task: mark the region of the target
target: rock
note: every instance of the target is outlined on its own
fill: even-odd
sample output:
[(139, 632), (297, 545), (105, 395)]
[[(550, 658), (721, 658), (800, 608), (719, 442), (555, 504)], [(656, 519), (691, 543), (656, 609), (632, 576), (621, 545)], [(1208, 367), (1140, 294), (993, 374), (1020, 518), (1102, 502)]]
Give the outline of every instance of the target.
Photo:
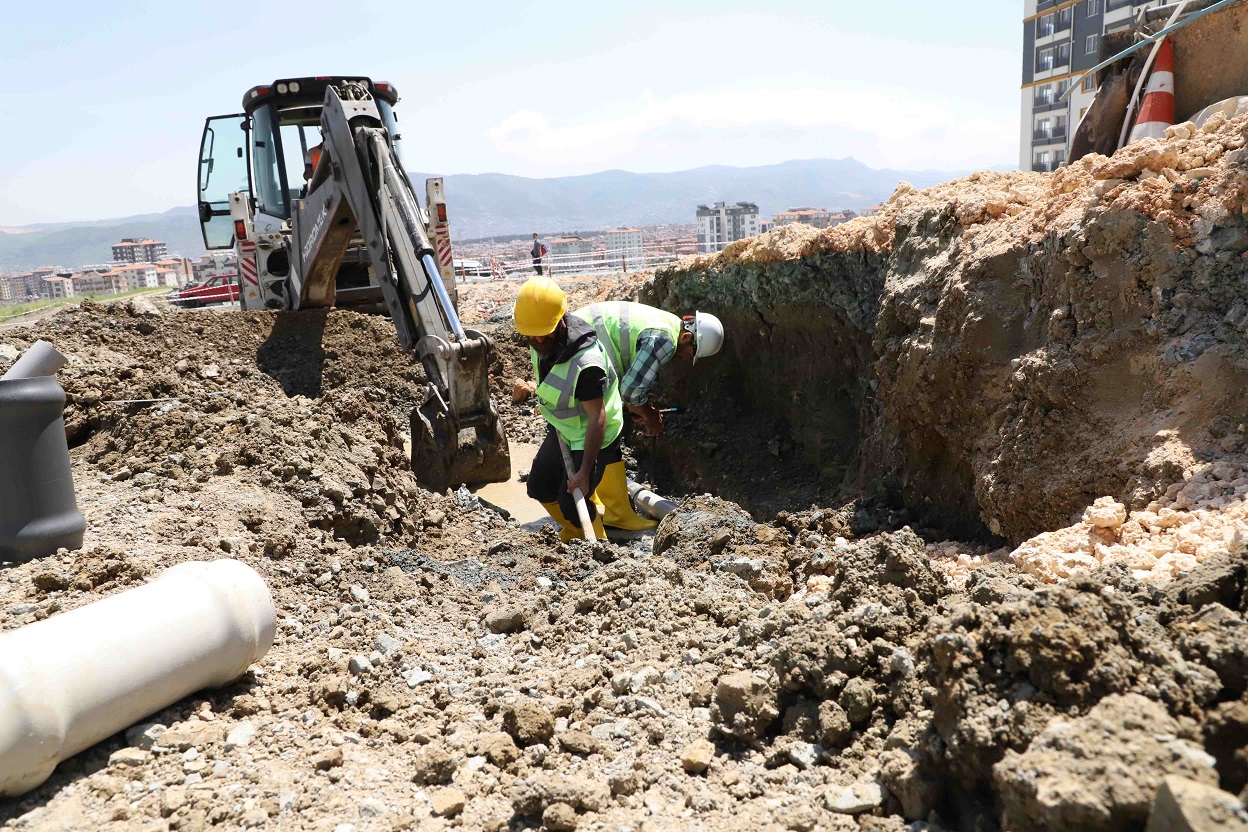
[(1248, 814), (1241, 803), (1231, 794), (1209, 785), (1175, 776), (1166, 776), (1158, 789), (1151, 808), (1146, 832), (1248, 832)]
[(146, 317), (153, 318), (160, 317), (162, 313), (149, 299), (142, 297), (136, 297), (127, 301), (126, 307), (130, 315), (137, 317)]
[(162, 736), (168, 728), (160, 723), (148, 723), (140, 723), (132, 726), (125, 731), (125, 737), (128, 744), (143, 749), (149, 750), (159, 742)]
[(358, 809), (361, 819), (368, 819), (384, 815), (386, 811), (386, 805), (380, 800), (376, 798), (365, 798), (359, 801)]
[(315, 770), (322, 771), (327, 771), (333, 768), (341, 767), (344, 762), (344, 755), (341, 746), (324, 749), (312, 757), (311, 761)]
[(202, 748), (218, 742), (223, 738), (224, 728), (220, 724), (198, 720), (190, 720), (179, 725), (169, 729), (159, 736), (159, 744), (164, 747), (181, 752), (193, 747)]
[(370, 595), (366, 589), (362, 586), (354, 584), (350, 586), (350, 594), (357, 603), (363, 604), (368, 603), (370, 599)]
[(21, 356), (21, 352), (11, 345), (0, 343), (0, 364), (9, 364), (17, 360)]
[(742, 671), (722, 677), (716, 685), (712, 705), (712, 718), (721, 732), (746, 741), (758, 738), (779, 715), (775, 693), (767, 682), (746, 671)]
[(517, 607), (505, 607), (486, 613), (485, 623), (490, 632), (496, 634), (505, 634), (519, 631), (524, 629), (526, 625), (526, 616), (524, 611)]
[(163, 817), (169, 817), (174, 814), (187, 805), (188, 800), (186, 788), (179, 786), (170, 786), (162, 790), (161, 797), (160, 812)]
[(441, 744), (431, 744), (423, 749), (417, 756), (415, 762), (416, 773), (415, 778), (425, 783), (438, 785), (450, 783), (458, 766), (456, 759), (448, 748)]
[(681, 753), (681, 765), (686, 772), (692, 774), (701, 774), (708, 769), (714, 757), (715, 751), (714, 745), (706, 739), (702, 738), (689, 743)]
[(1177, 737), (1178, 725), (1162, 705), (1137, 694), (1108, 695), (1084, 716), (1073, 719), (1055, 717), (1021, 754), (1010, 749), (992, 771), (1002, 811), (1002, 826), (1020, 832), (1061, 829), (1128, 829), (1145, 823), (1158, 785), (1166, 775), (1179, 775), (1215, 787), (1218, 781), (1213, 758), (1193, 743)]
[(511, 735), (504, 732), (497, 732), (486, 735), (480, 743), (480, 750), (491, 764), (501, 769), (507, 768), (519, 758), (520, 752)]
[(1207, 605), (1189, 619), (1175, 625), (1178, 644), (1186, 657), (1197, 661), (1215, 671), (1228, 693), (1238, 695), (1248, 689), (1248, 625), (1242, 613), (1235, 612), (1215, 601)]
[(361, 654), (358, 654), (351, 658), (348, 664), (348, 669), (351, 674), (355, 676), (362, 676), (371, 674), (374, 668), (369, 658)]
[(874, 708), (875, 698), (874, 686), (870, 680), (860, 677), (856, 677), (847, 682), (841, 694), (839, 702), (850, 724), (859, 724), (869, 719)]
[(1228, 789), (1238, 791), (1248, 785), (1248, 700), (1242, 699), (1221, 704), (1208, 714), (1202, 728), (1205, 749), (1214, 756), (1222, 785)]
[(507, 709), (503, 718), (503, 729), (514, 738), (518, 745), (523, 746), (549, 742), (554, 734), (554, 719), (551, 713), (539, 703), (527, 700), (518, 703)]
[(220, 370), (217, 364), (208, 364), (200, 370), (200, 376), (205, 379), (212, 378), (216, 378), (220, 376)]
[(789, 748), (787, 754), (789, 760), (799, 769), (804, 771), (813, 768), (817, 763), (821, 749), (812, 743), (804, 742), (795, 742)]
[(818, 715), (820, 738), (824, 747), (841, 747), (849, 737), (852, 731), (850, 723), (845, 711), (838, 703), (832, 700), (826, 700), (819, 705)]
[(885, 795), (882, 787), (876, 780), (862, 780), (847, 786), (835, 785), (828, 788), (824, 795), (824, 806), (833, 813), (855, 815), (877, 808), (883, 804)]
[(257, 730), (255, 725), (248, 721), (244, 721), (237, 724), (229, 733), (226, 738), (225, 745), (226, 749), (240, 748), (245, 747), (250, 744), (255, 735)]
[(434, 509), (424, 514), (423, 523), (426, 527), (440, 527), (444, 524), (446, 517), (445, 512), (438, 509)]
[(32, 583), (36, 589), (43, 593), (62, 590), (66, 588), (69, 584), (69, 580), (63, 575), (58, 572), (50, 570), (45, 570), (37, 573), (31, 578)]
[(580, 756), (588, 756), (600, 751), (599, 742), (590, 734), (576, 730), (569, 730), (557, 735), (560, 747), (566, 752)]
[(539, 774), (517, 782), (511, 794), (513, 808), (518, 814), (528, 816), (540, 816), (545, 807), (555, 803), (565, 803), (580, 811), (597, 812), (609, 803), (612, 790), (605, 784), (583, 777)]
[(943, 794), (944, 783), (923, 771), (920, 752), (910, 748), (894, 748), (884, 751), (880, 756), (880, 772), (883, 785), (901, 804), (904, 816), (909, 819), (927, 817), (936, 807)]
[(433, 678), (432, 674), (420, 667), (415, 667), (403, 672), (402, 677), (409, 688), (413, 689), (422, 684), (430, 682)]
[(1103, 528), (1116, 528), (1124, 524), (1128, 515), (1125, 505), (1116, 501), (1111, 497), (1104, 496), (1096, 499), (1093, 504), (1086, 509), (1082, 517), (1082, 521), (1093, 526)]
[(113, 752), (109, 757), (109, 765), (123, 767), (137, 767), (143, 765), (153, 758), (149, 751), (140, 748), (126, 747)]
[(444, 817), (453, 817), (459, 814), (464, 808), (466, 801), (464, 793), (456, 788), (445, 788), (434, 794), (431, 800), (431, 810), (436, 815)]
[(393, 636), (385, 633), (379, 633), (375, 638), (374, 644), (375, 648), (387, 659), (394, 655), (402, 650), (402, 642)]
[(556, 832), (571, 832), (576, 829), (578, 820), (576, 812), (573, 807), (565, 803), (553, 803), (547, 806), (542, 816), (542, 821), (546, 829)]
[(610, 791), (613, 796), (631, 796), (636, 792), (639, 786), (638, 779), (635, 773), (631, 771), (616, 772), (609, 777), (609, 785)]
[(514, 404), (521, 404), (534, 396), (535, 392), (535, 387), (531, 382), (521, 379), (513, 379), (511, 391), (512, 400)]
[(633, 678), (631, 684), (631, 689), (635, 692), (643, 690), (659, 683), (661, 679), (661, 675), (657, 669), (652, 666), (647, 665), (637, 672)]

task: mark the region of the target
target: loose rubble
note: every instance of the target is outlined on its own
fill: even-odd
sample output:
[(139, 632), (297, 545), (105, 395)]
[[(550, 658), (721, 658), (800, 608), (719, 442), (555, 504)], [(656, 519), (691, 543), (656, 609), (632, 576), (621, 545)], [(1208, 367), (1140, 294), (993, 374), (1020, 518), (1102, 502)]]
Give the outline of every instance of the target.
[[(42, 336), (71, 356), (61, 378), (79, 502), (90, 524), (84, 548), (0, 570), (0, 630), (10, 630), (143, 583), (178, 561), (235, 557), (258, 569), (274, 593), (279, 623), (273, 651), (234, 683), (190, 696), (65, 762), (45, 785), (0, 807), (6, 829), (663, 829), (933, 832), (948, 830), (1243, 829), (1248, 770), (1248, 461), (1244, 457), (1244, 227), (1243, 119), (1210, 124), (1046, 175), (982, 173), (920, 193), (903, 186), (879, 214), (824, 231), (785, 229), (653, 276), (583, 283), (575, 302), (638, 295), (675, 309), (721, 311), (731, 334), (723, 356), (665, 378), (666, 396), (685, 407), (656, 451), (631, 460), (639, 476), (691, 487), (651, 537), (600, 552), (512, 522), (467, 490), (431, 494), (414, 481), (404, 451), (407, 411), (419, 400), (423, 371), (398, 349), (387, 321), (340, 311), (294, 314), (174, 311), (153, 305), (89, 303), (0, 334), (0, 364)], [(491, 383), (513, 441), (538, 438), (524, 346), (499, 324), (467, 319), (497, 340)], [(498, 316), (515, 286), (460, 286), (461, 306)]]

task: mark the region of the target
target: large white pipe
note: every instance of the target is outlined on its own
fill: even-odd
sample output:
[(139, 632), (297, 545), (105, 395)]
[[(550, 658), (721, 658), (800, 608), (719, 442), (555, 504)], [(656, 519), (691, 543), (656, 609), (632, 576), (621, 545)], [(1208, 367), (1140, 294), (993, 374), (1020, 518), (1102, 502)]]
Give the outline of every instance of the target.
[(68, 359), (45, 340), (38, 340), (1, 376), (0, 380), (8, 380), (25, 379), (53, 375), (66, 365)]
[(678, 507), (676, 503), (660, 496), (649, 490), (642, 487), (636, 483), (629, 481), (628, 486), (629, 496), (638, 512), (656, 520), (661, 520)]
[(273, 645), (276, 615), (271, 595), (261, 576), (240, 561), (224, 559), (211, 562), (189, 562), (173, 566), (149, 584), (0, 635), (0, 797), (20, 795), (45, 781), (61, 761), (202, 688), (223, 685), (239, 677)]

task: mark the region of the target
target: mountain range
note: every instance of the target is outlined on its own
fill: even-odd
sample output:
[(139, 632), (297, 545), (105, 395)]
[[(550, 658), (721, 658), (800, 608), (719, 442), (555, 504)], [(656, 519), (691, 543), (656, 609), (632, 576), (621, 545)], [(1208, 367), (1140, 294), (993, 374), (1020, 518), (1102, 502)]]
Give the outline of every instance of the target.
[[(495, 173), (445, 175), (451, 234), (460, 241), (536, 231), (544, 235), (575, 231), (594, 231), (621, 225), (693, 223), (697, 204), (746, 201), (757, 204), (764, 218), (791, 207), (813, 207), (833, 210), (860, 209), (886, 200), (902, 179), (921, 189), (957, 176), (962, 172), (874, 170), (851, 158), (790, 161), (774, 165), (747, 167), (711, 166), (669, 173), (637, 173), (615, 170), (577, 176), (536, 179)], [(111, 245), (126, 237), (149, 237), (166, 242), (170, 252), (196, 258), (203, 250), (195, 207), (186, 206), (159, 213), (84, 222), (47, 224), (0, 228), (0, 272), (50, 265), (68, 267), (111, 261)], [(423, 195), (423, 180), (431, 174), (411, 173), (418, 194)]]

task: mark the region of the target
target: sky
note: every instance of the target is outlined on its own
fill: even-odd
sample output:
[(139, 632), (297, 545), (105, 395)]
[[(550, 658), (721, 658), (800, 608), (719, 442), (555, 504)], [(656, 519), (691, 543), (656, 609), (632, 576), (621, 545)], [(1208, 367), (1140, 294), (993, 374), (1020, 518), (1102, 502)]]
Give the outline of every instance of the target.
[(118, 217), (195, 204), (196, 158), (205, 117), (239, 112), (245, 91), (279, 78), (353, 72), (395, 84), (407, 170), (443, 174), (498, 172), (533, 177), (576, 175), (611, 169), (658, 173), (714, 164), (752, 166), (797, 159), (853, 157), (874, 168), (958, 170), (1017, 164), (1022, 7), (1008, 0), (845, 0), (605, 2), (370, 0), (343, 2), (157, 2), (69, 0), (47, 5), (22, 2), (6, 12), (0, 74), (0, 227)]

